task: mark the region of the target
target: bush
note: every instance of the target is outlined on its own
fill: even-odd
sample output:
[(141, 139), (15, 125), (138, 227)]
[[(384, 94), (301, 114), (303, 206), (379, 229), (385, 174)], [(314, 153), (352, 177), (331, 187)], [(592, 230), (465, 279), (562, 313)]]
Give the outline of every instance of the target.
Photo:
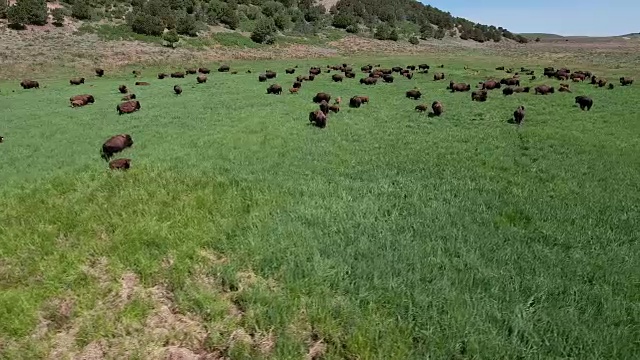
[(15, 5), (8, 8), (7, 13), (8, 22), (18, 28), (24, 28), (24, 25), (44, 25), (47, 23), (48, 15), (46, 3), (44, 0), (18, 0)]
[(359, 33), (360, 29), (358, 26), (359, 25), (351, 25), (347, 27), (346, 30), (348, 33), (355, 34)]
[(194, 37), (197, 36), (197, 23), (194, 15), (185, 14), (178, 19), (176, 25), (176, 30), (178, 34)]
[(411, 36), (408, 41), (410, 41), (408, 42), (414, 45), (418, 45), (419, 43), (419, 39), (415, 36)]
[(72, 16), (73, 17), (80, 20), (87, 20), (91, 18), (91, 8), (87, 2), (85, 1), (80, 1), (76, 0), (72, 6), (71, 10)]
[(5, 19), (7, 18), (8, 4), (7, 0), (0, 0), (0, 19)]
[(435, 37), (434, 36), (434, 29), (432, 25), (428, 23), (424, 23), (420, 28), (420, 37), (424, 40)]
[(171, 47), (175, 47), (175, 44), (179, 42), (179, 37), (177, 31), (174, 29), (163, 34), (163, 40), (168, 44), (167, 46)]
[(279, 13), (284, 11), (284, 7), (283, 4), (275, 1), (269, 1), (262, 6), (262, 13), (266, 16), (271, 17), (275, 17), (275, 15)]
[(235, 10), (233, 10), (230, 6), (226, 6), (224, 10), (220, 19), (220, 23), (227, 25), (230, 29), (234, 30), (237, 29), (240, 24), (240, 21), (238, 16)]
[(397, 41), (398, 41), (399, 37), (398, 33), (396, 28), (394, 27), (389, 34), (388, 40)]
[(277, 28), (281, 30), (285, 30), (291, 27), (292, 24), (289, 16), (283, 13), (278, 13), (274, 18), (274, 23)]
[(269, 18), (264, 18), (257, 21), (253, 33), (251, 34), (251, 38), (254, 42), (261, 43), (269, 43), (269, 41), (273, 41), (275, 39), (274, 35), (277, 30), (273, 19)]
[(535, 40), (535, 42), (540, 42), (541, 40), (540, 36), (539, 38), (538, 36)]
[(62, 8), (57, 8), (52, 10), (52, 12), (53, 22), (54, 26), (60, 27), (63, 26), (64, 22), (65, 12)]
[(434, 34), (434, 38), (438, 39), (442, 39), (444, 38), (446, 34), (444, 28), (440, 28), (436, 30)]
[(131, 19), (131, 27), (133, 32), (140, 34), (156, 36), (161, 36), (164, 30), (164, 26), (160, 18), (144, 13), (138, 13), (140, 14), (133, 15)]
[(356, 18), (351, 15), (341, 14), (337, 14), (339, 15), (334, 16), (332, 22), (332, 26), (337, 27), (335, 28), (345, 29), (349, 27), (349, 26), (356, 25), (357, 23)]
[(380, 40), (387, 40), (391, 31), (390, 27), (385, 23), (381, 23), (377, 28), (374, 34), (374, 38)]

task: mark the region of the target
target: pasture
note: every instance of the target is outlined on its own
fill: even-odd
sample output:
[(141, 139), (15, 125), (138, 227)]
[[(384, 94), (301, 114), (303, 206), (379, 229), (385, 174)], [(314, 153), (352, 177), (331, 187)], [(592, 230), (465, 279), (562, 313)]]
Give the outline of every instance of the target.
[[(539, 78), (521, 85), (560, 84), (542, 77), (543, 64), (506, 64), (491, 59), (465, 70), (463, 59), (383, 58), (228, 63), (239, 74), (215, 73), (216, 64), (197, 64), (213, 69), (206, 84), (196, 84), (195, 78), (156, 80), (156, 73), (180, 70), (184, 67), (146, 67), (135, 80), (128, 68), (99, 78), (85, 72), (86, 85), (70, 86), (66, 74), (40, 79), (40, 89), (22, 90), (16, 81), (0, 83), (0, 195), (0, 357), (16, 359), (98, 355), (102, 358), (185, 358), (360, 359), (634, 359), (640, 351), (640, 195), (639, 84), (620, 87), (618, 77), (639, 75), (612, 69), (605, 76), (617, 86), (612, 90), (569, 81), (573, 93), (503, 95), (500, 90), (490, 91), (488, 102), (472, 102), (470, 92), (452, 93), (446, 89), (450, 79), (475, 85), (482, 80), (509, 76), (495, 66), (531, 67)], [(385, 67), (424, 63), (432, 65), (430, 74), (417, 74), (410, 80), (396, 74), (392, 84), (359, 85), (360, 66), (379, 63)], [(298, 74), (306, 75), (310, 66), (345, 63), (353, 66), (357, 76), (335, 84), (325, 72), (292, 96), (287, 90)], [(131, 134), (135, 145), (115, 156), (133, 159), (130, 171), (110, 171), (98, 151), (110, 135)], [(344, 99), (340, 113), (330, 115), (326, 129), (309, 126), (308, 113), (318, 108), (310, 100), (319, 91)], [(118, 116), (119, 84), (126, 84), (142, 105), (139, 112)], [(445, 107), (441, 118), (414, 111), (415, 106), (439, 100)], [(70, 95), (93, 94), (96, 103), (80, 108), (69, 107)], [(520, 104), (528, 110), (522, 127), (506, 122)], [(369, 95), (371, 102), (355, 110), (347, 106), (350, 96)], [(595, 100), (591, 111), (581, 111), (573, 99), (586, 94)], [(277, 78), (260, 84), (256, 77), (268, 68), (278, 72)], [(417, 86), (424, 96), (418, 102), (405, 97), (405, 92)], [(283, 95), (266, 95), (267, 85), (282, 84)], [(433, 81), (433, 72), (445, 72), (444, 81)], [(176, 83), (185, 90), (179, 97), (172, 92)], [(296, 74), (286, 76), (284, 69), (296, 65)], [(134, 81), (148, 81), (151, 86), (134, 86)]]

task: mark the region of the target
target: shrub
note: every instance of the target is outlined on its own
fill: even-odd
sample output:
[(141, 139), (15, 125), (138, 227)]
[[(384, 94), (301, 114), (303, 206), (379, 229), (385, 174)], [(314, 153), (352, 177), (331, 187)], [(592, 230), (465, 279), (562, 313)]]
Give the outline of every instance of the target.
[(414, 45), (418, 45), (419, 43), (419, 39), (415, 36), (411, 36), (409, 39), (409, 43), (410, 43)]
[(374, 34), (374, 38), (380, 40), (387, 40), (391, 31), (390, 27), (385, 23), (381, 23), (377, 28)]
[(540, 36), (539, 38), (538, 36), (535, 40), (535, 42), (540, 42), (541, 40)]
[(91, 18), (91, 8), (87, 2), (85, 1), (80, 1), (76, 0), (73, 4), (71, 9), (72, 17), (73, 17), (80, 20), (87, 20)]
[(62, 8), (57, 8), (52, 10), (53, 23), (55, 27), (56, 26), (59, 27), (63, 26), (64, 22), (65, 12)]
[(279, 13), (284, 11), (284, 7), (283, 4), (275, 1), (269, 1), (262, 6), (262, 13), (266, 16), (271, 17), (275, 17), (275, 15)]
[(332, 22), (332, 26), (337, 27), (335, 28), (345, 29), (349, 27), (349, 26), (356, 25), (357, 23), (356, 18), (351, 15), (341, 14), (337, 14), (339, 15), (334, 16)]
[(359, 33), (360, 29), (357, 25), (351, 25), (347, 27), (346, 30), (348, 33), (355, 34)]
[(276, 27), (273, 19), (269, 18), (264, 18), (257, 21), (253, 33), (251, 34), (251, 38), (254, 42), (261, 43), (267, 43), (274, 40), (274, 35), (276, 31)]
[(185, 14), (178, 19), (176, 25), (176, 30), (178, 34), (194, 37), (197, 36), (197, 23), (194, 15)]
[(274, 18), (274, 23), (277, 28), (281, 30), (285, 30), (291, 27), (292, 24), (289, 16), (283, 13), (278, 13)]
[(217, 24), (221, 21), (225, 14), (226, 9), (228, 8), (227, 4), (220, 1), (214, 0), (209, 3), (207, 10), (208, 19), (208, 23), (213, 25)]
[(24, 25), (46, 25), (48, 16), (46, 2), (43, 0), (18, 0), (15, 5), (8, 8), (7, 13), (7, 17), (10, 23), (18, 28), (24, 28)]
[(387, 40), (398, 41), (399, 37), (397, 29), (394, 26), (390, 32)]
[(438, 39), (442, 39), (446, 36), (444, 28), (440, 28), (436, 30), (434, 34), (434, 38)]
[(179, 37), (177, 32), (175, 29), (168, 31), (163, 34), (163, 40), (168, 44), (167, 46), (171, 47), (175, 47), (175, 44), (179, 42)]
[(432, 25), (428, 23), (424, 23), (420, 28), (420, 37), (425, 40), (434, 37), (434, 29)]
[(164, 30), (164, 26), (160, 18), (144, 13), (138, 13), (140, 14), (133, 15), (131, 19), (131, 27), (134, 32), (140, 34), (156, 36), (160, 36)]
[(8, 4), (7, 0), (0, 0), (0, 19), (5, 19), (7, 18)]
[(220, 19), (220, 23), (227, 25), (230, 29), (234, 30), (237, 29), (240, 24), (240, 21), (236, 11), (231, 8), (230, 6), (226, 6), (224, 10)]

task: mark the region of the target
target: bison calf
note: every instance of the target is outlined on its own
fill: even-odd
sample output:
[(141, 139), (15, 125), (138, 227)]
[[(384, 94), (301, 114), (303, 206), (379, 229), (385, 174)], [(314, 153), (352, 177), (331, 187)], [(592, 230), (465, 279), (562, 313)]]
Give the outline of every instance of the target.
[(522, 123), (525, 117), (525, 109), (523, 106), (519, 106), (514, 112), (513, 117), (515, 123), (519, 125)]
[(418, 104), (414, 109), (419, 112), (424, 112), (428, 110), (428, 106), (424, 104)]
[(590, 110), (593, 104), (593, 100), (589, 97), (585, 96), (577, 96), (575, 99), (575, 103), (579, 104), (580, 107), (584, 112), (585, 108), (588, 112)]
[(141, 107), (139, 101), (135, 100), (130, 100), (132, 101), (127, 101), (117, 105), (117, 110), (120, 116), (121, 115), (127, 113), (132, 113), (140, 109)]
[(316, 126), (320, 128), (325, 128), (326, 126), (327, 121), (327, 117), (321, 110), (317, 110), (312, 112), (309, 114), (309, 121)]
[(109, 162), (109, 168), (112, 170), (127, 170), (131, 167), (130, 166), (131, 159), (123, 158), (121, 159), (116, 159)]
[(132, 146), (133, 142), (131, 136), (128, 134), (120, 134), (111, 137), (102, 145), (101, 156), (105, 161), (109, 161), (110, 158), (115, 154), (122, 151), (127, 148)]

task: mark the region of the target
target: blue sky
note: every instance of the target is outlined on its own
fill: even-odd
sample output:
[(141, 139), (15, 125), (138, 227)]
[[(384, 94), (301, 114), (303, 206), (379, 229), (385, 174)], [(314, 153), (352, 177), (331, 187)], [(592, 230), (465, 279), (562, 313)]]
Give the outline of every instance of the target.
[(572, 35), (605, 36), (620, 35), (631, 33), (640, 32), (640, 0), (525, 0), (419, 0), (423, 3), (431, 5), (444, 11), (448, 11), (454, 16), (462, 17), (482, 24), (501, 26), (515, 33), (533, 32), (544, 33), (553, 33), (568, 36)]

